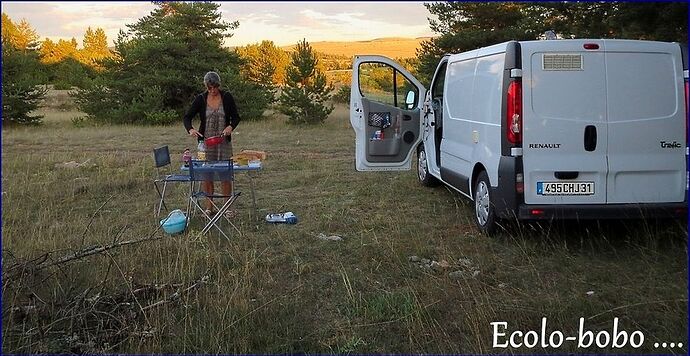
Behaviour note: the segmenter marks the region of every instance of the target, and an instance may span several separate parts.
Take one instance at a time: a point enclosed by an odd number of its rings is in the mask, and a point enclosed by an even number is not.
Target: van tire
[[[439,185],[441,183],[429,173],[428,164],[428,160],[424,149],[424,145],[420,143],[417,153],[417,167],[418,179],[420,183],[424,186],[429,187],[434,187]]]
[[[485,171],[481,171],[476,179],[473,192],[473,198],[475,205],[474,219],[480,231],[488,236],[492,236],[496,231],[496,217],[493,204],[491,200],[491,187],[487,173]]]

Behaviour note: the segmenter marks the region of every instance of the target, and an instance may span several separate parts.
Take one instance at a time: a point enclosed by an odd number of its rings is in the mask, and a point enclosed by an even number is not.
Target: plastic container
[[[168,216],[160,221],[160,224],[165,232],[169,234],[175,234],[184,231],[186,224],[186,215],[181,210],[177,209],[170,212]]]
[[[298,221],[297,216],[293,214],[295,213],[290,212],[286,212],[284,213],[280,213],[270,214],[266,215],[266,216],[265,220],[270,223],[275,223],[296,224]]]

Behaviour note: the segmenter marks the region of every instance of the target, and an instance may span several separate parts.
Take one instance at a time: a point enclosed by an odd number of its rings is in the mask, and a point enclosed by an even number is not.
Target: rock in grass
[[[460,270],[449,273],[448,276],[449,278],[457,280],[459,279],[463,279],[465,276],[465,272],[461,270]]]
[[[421,258],[417,256],[409,256],[408,259],[410,262],[415,263],[420,262],[421,260]]]
[[[80,168],[89,168],[97,166],[95,165],[97,164],[89,163],[92,159],[87,159],[87,160],[81,163],[75,162],[77,161],[72,161],[61,163],[55,164],[56,169],[57,168],[65,168],[69,169]]]
[[[443,268],[439,262],[435,261],[431,261],[430,265],[428,266],[433,270],[439,272],[443,270]]]
[[[459,258],[458,263],[462,266],[468,268],[472,266],[472,261],[468,258]]]
[[[322,233],[320,233],[317,237],[322,240],[333,241],[342,241],[343,239],[342,237],[335,235],[328,236]]]

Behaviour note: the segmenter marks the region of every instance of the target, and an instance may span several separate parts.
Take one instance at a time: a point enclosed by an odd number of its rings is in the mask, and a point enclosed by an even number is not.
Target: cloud
[[[219,10],[226,21],[239,21],[240,25],[226,44],[234,46],[258,42],[262,40],[271,40],[280,45],[293,44],[305,37],[310,42],[330,40],[341,41],[367,40],[382,37],[418,37],[431,35],[427,19],[430,15],[427,9],[418,2],[235,2],[220,2]],[[119,30],[126,30],[128,25],[149,14],[156,7],[152,3],[135,1],[125,2],[25,2],[3,1],[2,8],[13,20],[18,21],[24,18],[34,27],[41,38],[62,39],[76,38],[80,43],[88,26],[103,28],[111,45],[116,38]]]
[[[233,3],[221,3],[224,15],[231,21],[238,20],[240,24],[233,37],[225,43],[232,45],[242,45],[259,41],[256,36],[260,34],[266,39],[271,39],[278,45],[293,44],[304,38],[311,42],[328,40],[343,41],[368,40],[383,37],[419,37],[432,35],[427,19],[430,15],[427,9],[420,3],[320,3],[316,2],[296,3]]]
[[[116,38],[120,29],[126,30],[126,25],[134,23],[140,18],[150,13],[155,6],[148,2],[11,2],[3,1],[3,10],[14,22],[25,18],[37,32],[41,38],[49,38],[53,40],[75,38],[80,43],[82,39],[87,27],[103,29],[111,45]]]

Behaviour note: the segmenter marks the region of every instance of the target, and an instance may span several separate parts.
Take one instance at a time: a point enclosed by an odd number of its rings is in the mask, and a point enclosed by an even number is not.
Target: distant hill
[[[310,42],[310,44],[315,51],[329,55],[351,57],[355,55],[381,55],[393,58],[411,58],[416,57],[416,49],[420,47],[421,42],[429,39],[429,37],[411,38],[405,38],[391,37],[389,38],[381,38],[365,41],[356,41],[346,42],[332,41]],[[292,51],[296,45],[293,45],[280,47],[287,51]]]

